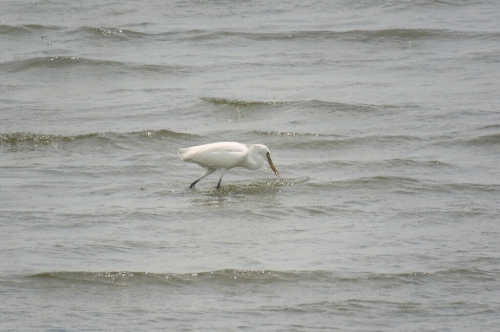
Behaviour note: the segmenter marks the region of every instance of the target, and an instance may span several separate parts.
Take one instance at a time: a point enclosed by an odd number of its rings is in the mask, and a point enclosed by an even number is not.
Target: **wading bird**
[[[265,160],[268,162],[275,175],[279,178],[279,174],[271,159],[269,150],[265,145],[259,144],[255,144],[247,146],[243,144],[235,142],[218,142],[209,144],[180,149],[178,154],[181,160],[197,164],[207,170],[195,181],[190,185],[190,189],[194,187],[199,181],[218,170],[220,170],[220,177],[216,188],[219,189],[223,175],[229,169],[236,167],[243,167],[250,170],[256,170],[260,168]]]

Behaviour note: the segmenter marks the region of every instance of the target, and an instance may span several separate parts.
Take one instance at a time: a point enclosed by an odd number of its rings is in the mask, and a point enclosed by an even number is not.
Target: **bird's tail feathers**
[[[185,157],[185,156],[187,153],[188,148],[182,148],[181,149],[180,148],[178,152],[178,156],[182,161]]]

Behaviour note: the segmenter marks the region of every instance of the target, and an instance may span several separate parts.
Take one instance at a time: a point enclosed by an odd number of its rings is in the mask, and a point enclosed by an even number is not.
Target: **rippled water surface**
[[[317,330],[388,331],[496,331],[500,325],[500,57],[500,5],[493,1],[275,1],[218,1],[66,2],[50,1],[3,1],[0,5],[0,306],[0,330],[80,331],[99,330],[313,331]],[[221,140],[266,144],[282,177],[278,180],[267,166],[255,171],[234,168],[225,174],[220,191],[215,189],[219,177],[213,174],[187,190],[204,169],[178,160],[177,149]]]

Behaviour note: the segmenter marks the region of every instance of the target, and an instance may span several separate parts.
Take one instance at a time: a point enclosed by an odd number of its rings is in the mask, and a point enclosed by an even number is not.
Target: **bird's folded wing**
[[[179,156],[183,161],[195,163],[203,167],[216,169],[221,168],[230,168],[235,167],[242,163],[247,158],[248,152],[248,148],[241,144],[223,144],[215,143],[205,145],[182,149],[179,150]]]

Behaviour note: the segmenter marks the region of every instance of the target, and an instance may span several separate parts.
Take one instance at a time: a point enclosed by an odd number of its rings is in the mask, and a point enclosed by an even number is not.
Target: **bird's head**
[[[255,144],[254,146],[253,144],[253,148],[257,150],[258,154],[263,157],[263,159],[267,161],[272,170],[279,180],[280,176],[279,173],[272,161],[270,154],[270,152],[266,145],[259,144]]]

